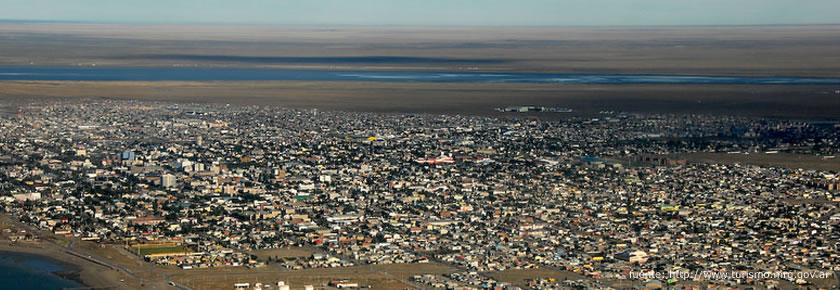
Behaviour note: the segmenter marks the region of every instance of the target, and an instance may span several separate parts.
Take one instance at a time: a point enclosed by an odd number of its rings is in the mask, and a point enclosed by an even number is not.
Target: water
[[[27,254],[6,252],[0,252],[0,289],[57,289],[66,288],[83,287],[83,285],[71,280],[63,279],[52,272],[67,271],[68,269],[54,261],[40,256]]]
[[[256,69],[206,68],[186,68],[88,67],[0,67],[0,80],[44,80],[67,81],[291,81],[352,81],[466,83],[531,83],[576,84],[740,84],[763,85],[840,85],[840,78],[774,77],[716,76],[657,75],[577,74],[494,73],[463,72],[363,71]]]
[[[426,57],[373,56],[341,57],[282,57],[260,56],[213,55],[169,54],[171,55],[148,55],[121,57],[124,59],[140,59],[163,60],[201,61],[228,62],[239,62],[269,64],[311,64],[315,63],[328,64],[435,64],[499,64],[507,62],[502,59],[474,59],[452,58]]]

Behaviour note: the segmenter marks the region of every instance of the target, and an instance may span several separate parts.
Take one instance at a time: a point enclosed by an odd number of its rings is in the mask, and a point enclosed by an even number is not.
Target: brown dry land
[[[535,269],[512,269],[508,270],[485,273],[488,276],[499,281],[503,281],[508,282],[523,288],[528,288],[527,285],[528,280],[537,279],[555,278],[557,281],[586,279],[586,277],[580,274],[572,272],[540,268]]]
[[[262,249],[249,251],[249,254],[256,255],[259,259],[264,261],[268,259],[269,257],[273,259],[282,258],[291,258],[308,257],[317,252],[323,252],[316,249],[311,248],[299,247],[292,247],[288,248]]]
[[[713,153],[704,153],[697,153],[675,154],[674,158],[685,159],[690,162],[705,163],[730,164],[741,164],[767,166],[772,166],[797,169],[799,168],[817,170],[840,171],[840,159],[824,159],[818,156],[812,155],[784,153],[769,154],[761,153],[739,154]]]
[[[362,70],[405,70],[649,74],[783,76],[840,77],[840,26],[638,27],[562,28],[400,27],[309,27],[190,25],[147,25],[4,23],[0,26],[0,66],[131,66],[226,67]],[[28,101],[40,97],[95,97],[160,101],[274,105],[287,107],[358,111],[494,115],[493,108],[522,104],[569,107],[583,114],[592,114],[602,110],[634,112],[676,113],[704,113],[804,119],[840,119],[840,95],[835,86],[660,85],[467,84],[340,82],[35,82],[0,81],[0,101]],[[538,118],[561,118],[566,115],[539,114]]]
[[[486,273],[486,275],[500,281],[508,282],[520,287],[527,289],[527,280],[538,279],[555,278],[560,283],[565,280],[575,280],[588,279],[580,274],[571,272],[542,268],[537,269],[515,269]],[[601,281],[606,285],[619,289],[631,289],[642,285],[644,281],[634,280],[625,280],[608,279]],[[698,288],[702,289],[713,284],[708,282],[720,282],[716,281],[703,282],[699,281],[689,281],[686,280],[678,282],[677,287],[681,287]],[[831,277],[830,279],[809,279],[813,286],[823,289],[827,289],[835,285],[836,281]],[[779,281],[782,289],[792,289],[796,286],[785,280]],[[752,289],[748,286],[738,286],[733,289]]]
[[[451,71],[464,70],[581,73],[808,76],[839,77],[840,71],[840,26],[647,27],[553,28],[407,27],[328,27],[144,25],[13,23],[0,24],[0,65],[23,65],[174,66],[221,66],[289,68],[386,69],[422,69]],[[387,59],[374,62],[352,59],[373,56],[421,59]]]
[[[296,108],[316,108],[327,110],[415,113],[486,115],[502,116],[493,109],[513,105],[555,106],[572,108],[579,114],[596,114],[602,110],[630,112],[690,114],[717,114],[800,119],[840,119],[840,97],[831,86],[661,85],[562,85],[540,84],[453,84],[419,83],[345,82],[295,82],[277,81],[255,82],[73,82],[51,81],[1,81],[0,86],[0,100],[8,102],[27,102],[42,99],[59,99],[96,98],[191,103],[214,103],[240,105],[271,105]],[[544,113],[528,115],[540,118],[561,118],[569,115]],[[518,114],[506,114],[503,116],[523,116]]]
[[[437,264],[432,263],[428,264],[395,265],[363,266],[339,268],[311,269],[293,271],[277,270],[270,267],[255,269],[229,268],[205,269],[182,271],[171,276],[174,281],[181,283],[193,289],[219,289],[232,288],[234,283],[274,283],[279,280],[291,285],[293,289],[300,289],[305,285],[313,285],[317,289],[329,289],[325,285],[331,281],[342,280],[348,280],[365,285],[369,285],[374,289],[419,289],[421,286],[407,280],[414,275],[431,274],[437,275],[454,272],[453,268]]]

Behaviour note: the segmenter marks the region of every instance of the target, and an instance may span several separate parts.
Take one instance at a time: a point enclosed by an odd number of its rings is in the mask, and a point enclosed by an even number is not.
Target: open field
[[[170,253],[182,253],[187,252],[186,248],[180,245],[173,245],[169,246],[164,246],[142,247],[132,247],[132,251],[136,253],[142,257],[148,255],[163,254]]]
[[[399,69],[452,71],[465,70],[576,73],[794,76],[840,77],[840,26],[748,26],[726,27],[576,27],[559,28],[399,27],[311,27],[192,25],[134,25],[43,23],[1,23],[0,28],[0,65],[82,66],[215,66],[238,67],[369,69]]]
[[[583,275],[576,273],[543,268],[536,269],[513,269],[488,273],[484,273],[488,276],[501,281],[508,282],[523,288],[527,289],[527,280],[536,279],[554,278],[561,283],[565,280],[576,280],[587,279]],[[603,284],[619,289],[631,289],[634,287],[642,285],[644,281],[627,279],[623,280],[611,279],[605,279]],[[812,286],[828,288],[832,287],[836,281],[832,278],[828,279],[808,279]],[[702,288],[711,284],[705,281],[694,281],[684,280],[679,282],[678,286]],[[791,289],[795,287],[792,283],[783,280],[779,283],[782,289]],[[750,289],[746,285],[739,287],[735,287],[735,289]],[[709,281],[712,282],[721,282],[719,281]]]
[[[391,289],[420,288],[407,279],[413,275],[430,274],[439,274],[453,272],[452,268],[438,264],[432,263],[427,264],[364,266],[349,267],[343,268],[311,269],[291,271],[279,270],[269,267],[254,269],[232,268],[203,269],[184,271],[171,275],[172,279],[177,282],[188,286],[194,289],[217,289],[232,288],[234,283],[272,283],[278,281],[284,281],[292,286],[292,289],[301,289],[303,285],[313,285],[317,289],[326,288],[328,282],[338,280],[348,280],[365,285],[369,285],[374,289]]]
[[[543,268],[539,268],[535,269],[511,269],[509,270],[485,273],[488,276],[500,281],[503,281],[511,283],[520,287],[527,288],[527,281],[533,279],[554,278],[559,281],[568,280],[574,280],[585,279],[585,276],[576,273]]]
[[[257,256],[260,260],[265,261],[270,257],[275,260],[279,258],[288,258],[309,257],[314,253],[319,251],[315,249],[300,247],[291,247],[289,248],[263,249],[255,250],[250,251],[249,253]]]
[[[317,108],[325,110],[413,113],[458,114],[503,116],[495,112],[494,108],[524,104],[567,107],[582,115],[596,115],[600,111],[689,114],[717,114],[799,119],[840,119],[840,94],[834,94],[837,87],[796,85],[781,86],[769,85],[565,85],[539,84],[456,84],[353,82],[296,82],[276,81],[254,82],[72,82],[50,81],[0,81],[0,100],[7,102],[27,102],[42,99],[77,99],[81,97],[94,98],[140,100],[188,103],[215,103],[239,105],[271,105],[296,108]],[[568,114],[531,114],[537,118],[564,118]],[[523,116],[518,114],[504,116]]]
[[[819,170],[840,171],[840,159],[824,159],[818,156],[810,155],[784,153],[768,154],[762,153],[740,154],[712,153],[695,153],[677,154],[672,158],[681,159],[685,159],[689,162],[702,163],[741,164],[750,165],[773,166],[797,169],[796,168]]]
[[[708,152],[696,152],[692,153],[683,153],[663,155],[663,157],[673,160],[685,160],[690,163],[736,164],[747,165],[753,165],[769,167],[778,167],[794,169],[840,171],[840,159],[835,158],[825,159],[820,156],[803,154],[787,153],[782,152],[769,154],[761,152],[745,154],[741,153],[737,154],[718,153]],[[614,162],[637,165],[647,164],[622,158],[617,158],[613,159],[607,158]]]

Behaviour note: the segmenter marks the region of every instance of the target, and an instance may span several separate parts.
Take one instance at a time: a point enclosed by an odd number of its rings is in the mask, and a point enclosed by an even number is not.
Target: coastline
[[[69,263],[51,256],[43,255],[40,253],[33,253],[27,250],[12,251],[12,248],[18,247],[21,248],[27,247],[29,245],[18,245],[14,246],[3,247],[0,251],[0,257],[14,261],[15,264],[36,261],[38,265],[42,262],[47,262],[47,267],[39,266],[31,267],[42,273],[49,274],[61,279],[74,282],[82,285],[87,286],[82,280],[80,276],[81,271],[81,267],[75,264]],[[57,266],[61,269],[47,269],[51,266]]]
[[[68,254],[64,250],[53,245],[41,242],[22,242],[14,244],[8,241],[2,241],[0,244],[0,255],[6,256],[15,259],[35,259],[49,262],[62,267],[62,270],[49,273],[63,279],[73,281],[86,287],[95,288],[117,286],[119,285],[119,279],[114,271],[107,270],[103,267],[83,260]]]

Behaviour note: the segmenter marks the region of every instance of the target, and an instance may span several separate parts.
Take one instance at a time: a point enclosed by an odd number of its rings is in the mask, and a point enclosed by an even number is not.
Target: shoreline
[[[6,64],[0,63],[0,70],[17,70],[0,73],[3,81],[73,81],[96,82],[262,82],[283,81],[310,82],[383,82],[394,83],[513,84],[588,85],[834,85],[840,83],[840,77],[816,76],[804,74],[781,74],[774,72],[747,73],[699,72],[687,71],[683,72],[587,70],[581,71],[489,70],[443,67],[364,66],[364,67],[325,65],[292,66],[288,65],[171,66],[150,64],[85,66],[81,65],[28,65]],[[249,77],[236,78],[222,73],[226,72],[249,73]],[[103,76],[101,72],[125,74],[125,76],[111,79]],[[184,74],[161,77],[155,76],[161,72],[181,72]],[[300,78],[291,74],[312,73]],[[85,74],[98,70],[100,74]],[[585,79],[592,76],[600,79]],[[351,76],[345,74],[360,74]]]
[[[44,255],[40,253],[34,253],[28,250],[18,251],[12,251],[18,248],[26,250],[27,246],[15,245],[17,246],[5,245],[7,247],[0,247],[0,256],[11,259],[17,262],[21,260],[25,261],[28,260],[43,261],[61,268],[56,271],[39,267],[30,267],[40,272],[48,273],[64,280],[72,281],[86,287],[91,287],[84,282],[81,278],[81,273],[82,267],[76,264],[70,263],[48,255]]]
[[[103,267],[83,260],[68,254],[63,250],[54,245],[43,242],[22,242],[14,244],[8,241],[0,242],[0,255],[6,255],[12,258],[31,259],[42,260],[62,267],[61,271],[45,271],[50,274],[62,279],[73,281],[86,287],[93,288],[119,286],[118,280],[111,279],[110,275],[104,275]]]

